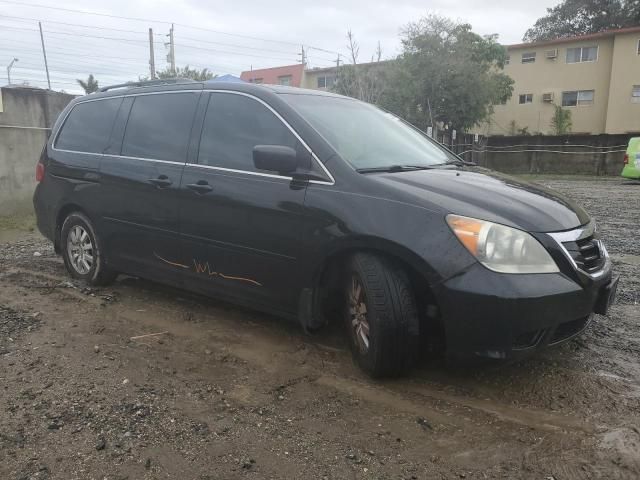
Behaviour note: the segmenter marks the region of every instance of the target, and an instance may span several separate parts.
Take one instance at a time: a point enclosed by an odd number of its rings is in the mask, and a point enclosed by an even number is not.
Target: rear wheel
[[[72,277],[96,286],[108,284],[116,278],[117,273],[107,268],[105,262],[100,243],[90,220],[83,214],[75,211],[67,216],[61,228],[60,244],[65,265],[67,270]]]
[[[413,365],[416,357],[419,335],[419,323],[415,297],[408,276],[405,271],[385,258],[366,253],[358,253],[352,256],[347,266],[344,285],[345,309],[345,320],[350,346],[355,360],[362,369],[373,377],[396,376],[403,374]]]

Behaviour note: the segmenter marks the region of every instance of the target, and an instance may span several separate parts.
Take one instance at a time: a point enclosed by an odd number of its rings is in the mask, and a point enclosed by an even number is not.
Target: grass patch
[[[0,230],[9,230],[31,232],[35,230],[36,226],[36,221],[34,212],[20,215],[16,214],[7,216],[0,216]]]

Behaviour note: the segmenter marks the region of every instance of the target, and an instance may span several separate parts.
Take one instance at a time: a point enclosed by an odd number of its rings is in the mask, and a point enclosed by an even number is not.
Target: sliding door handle
[[[213,190],[213,188],[209,183],[204,180],[199,180],[198,182],[191,184],[187,184],[186,187],[196,192],[196,193],[203,194],[207,193]]]
[[[164,188],[168,187],[172,185],[172,181],[165,175],[160,175],[160,176],[156,178],[152,178],[148,179],[148,182],[158,187],[159,188]]]

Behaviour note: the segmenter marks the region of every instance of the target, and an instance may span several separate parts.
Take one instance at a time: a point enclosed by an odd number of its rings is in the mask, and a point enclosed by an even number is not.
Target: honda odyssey
[[[334,320],[343,321],[355,361],[371,376],[393,376],[408,370],[420,352],[440,344],[448,355],[508,359],[518,358],[575,336],[585,329],[594,313],[605,314],[615,295],[617,280],[594,222],[582,208],[554,191],[466,163],[402,119],[366,103],[331,93],[268,85],[167,81],[114,86],[72,101],[60,116],[37,165],[34,202],[39,230],[54,243],[72,277],[96,286],[112,281],[118,273],[135,275],[267,311],[297,321],[308,332]]]

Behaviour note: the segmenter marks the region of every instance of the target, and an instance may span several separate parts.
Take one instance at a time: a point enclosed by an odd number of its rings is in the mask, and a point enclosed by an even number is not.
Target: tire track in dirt
[[[207,335],[209,345],[222,349],[257,368],[263,369],[273,376],[287,370],[287,378],[296,373],[312,377],[318,384],[364,398],[369,402],[434,419],[443,424],[454,424],[460,428],[465,425],[434,408],[432,404],[445,402],[445,409],[462,408],[493,417],[498,420],[545,431],[579,431],[585,433],[594,433],[595,427],[580,419],[546,413],[540,410],[517,408],[491,400],[483,400],[449,394],[424,386],[418,386],[409,381],[395,380],[388,386],[380,382],[373,384],[368,379],[360,380],[353,378],[356,373],[355,368],[349,368],[351,375],[341,375],[339,365],[350,364],[350,354],[346,349],[342,351],[330,350],[331,356],[336,360],[327,365],[331,374],[326,373],[327,368],[320,370],[314,367],[324,362],[313,353],[314,348],[323,349],[323,345],[297,335],[294,342],[303,342],[308,351],[304,367],[291,367],[292,340],[267,331],[263,328],[240,328],[215,316],[206,315],[198,325],[176,324],[175,319],[181,313],[170,307],[164,309],[163,315],[149,315],[149,311],[132,313],[136,310],[122,303],[104,314],[111,324],[115,319],[140,326],[145,325],[159,331],[168,330],[173,335],[195,339],[201,336],[204,325],[216,324],[215,332]],[[11,269],[3,276],[4,280],[19,283],[21,279],[29,278],[42,281],[52,288],[64,282],[63,278],[21,268]],[[62,287],[57,293],[97,305],[101,299],[82,294],[72,288]],[[160,311],[160,305],[153,306]]]

